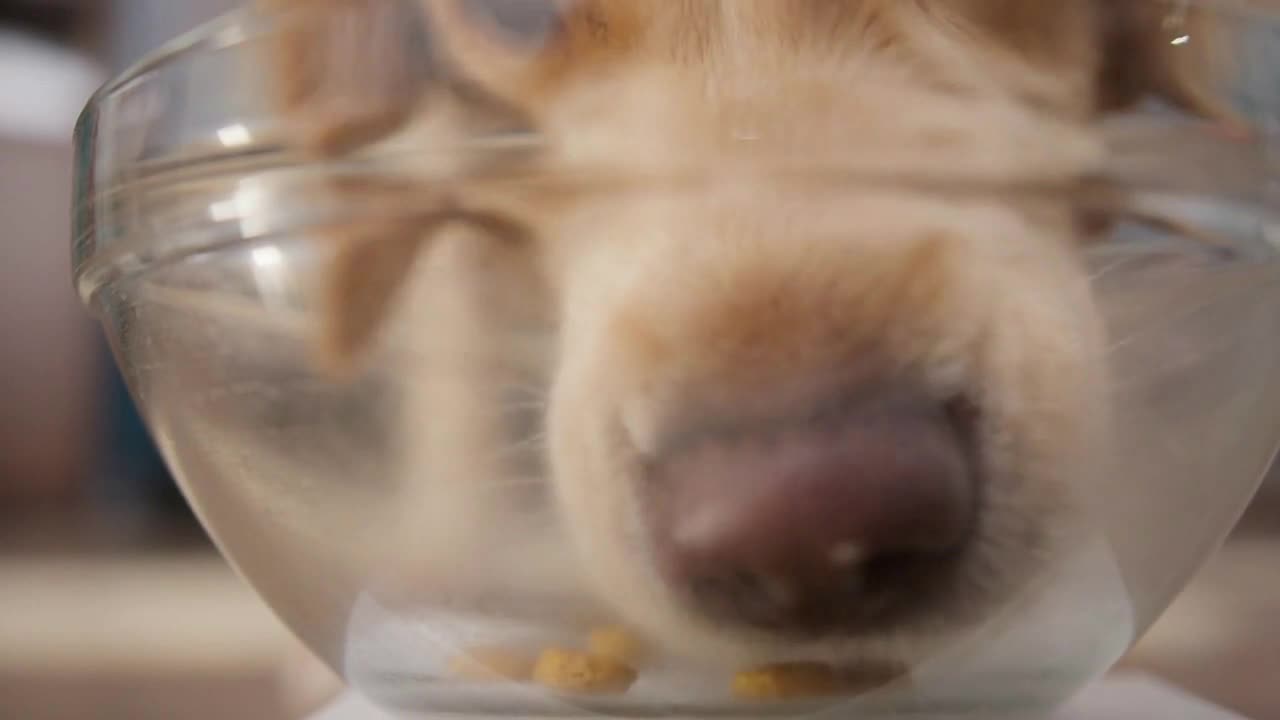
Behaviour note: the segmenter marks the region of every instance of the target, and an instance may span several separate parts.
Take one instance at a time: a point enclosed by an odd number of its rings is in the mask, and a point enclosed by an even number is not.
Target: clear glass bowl
[[[222,551],[290,626],[353,685],[397,713],[497,715],[1019,717],[1049,710],[1107,669],[1157,617],[1229,530],[1259,484],[1280,435],[1280,268],[1275,247],[1276,17],[1224,2],[1066,2],[992,15],[984,3],[807,6],[793,2],[569,5],[525,0],[272,2],[228,16],[165,49],[98,93],[79,123],[74,278],[102,323],[159,447]]]

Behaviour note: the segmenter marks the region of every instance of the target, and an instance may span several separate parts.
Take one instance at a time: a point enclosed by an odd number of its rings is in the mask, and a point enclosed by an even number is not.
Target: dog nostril
[[[953,405],[896,399],[857,406],[817,428],[802,422],[757,437],[738,435],[732,443],[706,439],[657,465],[662,481],[652,484],[651,506],[657,558],[666,580],[686,593],[706,613],[772,628],[818,629],[864,613],[891,589],[896,577],[919,568],[922,560],[945,558],[963,546],[975,518],[977,489],[967,446],[970,434],[957,422]]]
[[[776,630],[803,629],[817,629],[825,624],[837,622],[841,612],[855,611],[863,615],[872,610],[875,599],[867,595],[866,575],[861,568],[852,567],[832,571],[821,578],[789,577],[737,569],[707,568],[704,574],[688,579],[684,591],[703,612],[717,618],[738,620],[757,627]]]
[[[799,600],[798,592],[788,579],[780,576],[754,572],[749,570],[728,568],[707,568],[706,572],[689,578],[687,592],[705,609],[717,615],[750,618],[757,625],[772,625],[783,624],[796,607]]]

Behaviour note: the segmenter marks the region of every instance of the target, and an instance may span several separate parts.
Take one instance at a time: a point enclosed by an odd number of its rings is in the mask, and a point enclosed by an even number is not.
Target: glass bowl
[[[1275,16],[1227,2],[1072,1],[1004,11],[998,3],[556,3],[533,0],[398,0],[321,3],[272,0],[228,16],[162,50],[96,94],[78,125],[73,270],[80,295],[101,321],[160,450],[221,551],[295,632],[363,694],[402,715],[732,717],[1022,717],[1048,711],[1108,669],[1159,615],[1231,528],[1261,481],[1280,434],[1280,266],[1274,245]]]

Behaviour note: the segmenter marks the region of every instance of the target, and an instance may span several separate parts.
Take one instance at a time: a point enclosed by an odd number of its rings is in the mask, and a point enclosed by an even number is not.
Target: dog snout
[[[943,565],[962,549],[974,524],[979,488],[966,412],[914,390],[886,390],[804,416],[750,426],[699,428],[694,438],[654,464],[650,481],[657,562],[667,581],[712,619],[739,623],[774,631],[822,632],[858,624],[887,609],[903,578]]]

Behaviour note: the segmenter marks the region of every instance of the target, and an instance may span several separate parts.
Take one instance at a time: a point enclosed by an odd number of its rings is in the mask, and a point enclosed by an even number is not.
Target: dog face
[[[459,137],[476,122],[505,122],[537,130],[539,147],[507,170],[579,181],[536,186],[460,183],[450,197],[399,198],[432,219],[393,228],[402,240],[355,238],[334,264],[327,307],[329,356],[345,363],[368,341],[419,257],[441,252],[435,209],[500,219],[501,252],[451,269],[464,275],[500,256],[537,276],[540,291],[505,303],[545,301],[541,331],[554,340],[546,371],[546,479],[577,568],[614,612],[668,648],[692,656],[738,663],[793,656],[904,661],[991,615],[1067,551],[1076,514],[1074,489],[1090,477],[1108,412],[1103,335],[1081,258],[1085,229],[1066,192],[1014,192],[1038,186],[1060,190],[1094,166],[1100,155],[1091,122],[1150,93],[1210,113],[1194,62],[1174,53],[1154,4],[1110,2],[1025,3],[1018,0],[748,0],[645,3],[623,0],[565,2],[424,0],[421,7],[451,75],[450,90],[407,94],[405,83],[347,88],[360,104],[317,104],[317,68],[295,65],[285,105],[313,131],[299,135],[319,153],[337,153],[391,137]],[[401,22],[356,0],[336,0],[316,13],[342,9],[345,33],[323,53],[342,67],[365,62],[361,77],[413,78],[413,63],[378,51],[377,31]],[[450,333],[499,336],[506,309],[470,315]],[[440,501],[454,513],[483,513],[477,492],[458,491]]]

